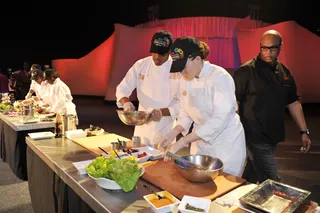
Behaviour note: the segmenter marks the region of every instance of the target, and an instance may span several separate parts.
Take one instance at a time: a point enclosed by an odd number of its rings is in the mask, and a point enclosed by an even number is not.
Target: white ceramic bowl
[[[112,190],[121,190],[120,184],[119,186],[114,180],[112,180],[105,178],[97,178],[93,177],[88,173],[87,173],[92,179],[96,181],[97,185],[98,185],[103,188],[105,189]],[[142,173],[141,171],[140,178],[143,175],[145,170],[143,166],[139,166],[142,168]]]
[[[162,213],[173,212],[174,209],[179,205],[180,201],[175,197],[173,195],[166,191],[157,192],[160,196],[169,198],[173,203],[169,205],[163,206],[158,208],[154,206],[150,200],[157,198],[156,195],[152,194],[149,194],[142,197],[148,202],[152,209],[154,211],[158,213]]]
[[[204,213],[208,213],[210,208],[211,202],[211,200],[210,199],[198,198],[200,197],[187,196],[185,195],[181,201],[179,205],[178,210],[182,213],[198,213],[200,212],[196,211],[185,209],[185,207],[187,203],[197,208],[201,208],[204,209]]]

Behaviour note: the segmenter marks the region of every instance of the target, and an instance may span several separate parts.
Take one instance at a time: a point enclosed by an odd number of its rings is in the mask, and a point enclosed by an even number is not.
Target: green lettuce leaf
[[[98,156],[94,161],[89,164],[86,168],[87,173],[96,178],[106,178],[110,179],[113,177],[111,176],[112,170],[112,166],[116,161],[113,157],[109,158],[105,158],[104,156]]]
[[[116,161],[116,162],[113,166],[113,171],[111,174],[112,177],[115,182],[120,185],[120,186],[124,192],[128,192],[134,189],[135,186],[140,176],[142,170],[139,166],[138,162],[133,158],[123,158],[121,159]]]
[[[122,158],[117,161],[114,157],[106,158],[103,156],[98,156],[94,161],[89,164],[86,168],[87,173],[96,178],[106,178],[114,181],[121,187],[124,192],[128,192],[133,190],[140,176],[142,169],[139,165],[135,157]]]

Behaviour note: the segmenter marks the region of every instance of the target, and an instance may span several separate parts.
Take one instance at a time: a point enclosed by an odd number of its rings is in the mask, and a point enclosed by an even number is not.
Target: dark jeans
[[[274,156],[275,150],[277,146],[276,144],[270,145],[272,144],[255,143],[251,141],[249,143],[247,140],[247,153],[248,157],[246,166],[242,177],[248,181],[254,183],[258,182],[261,183],[267,179],[271,179],[275,181],[281,181],[278,175],[276,162]]]

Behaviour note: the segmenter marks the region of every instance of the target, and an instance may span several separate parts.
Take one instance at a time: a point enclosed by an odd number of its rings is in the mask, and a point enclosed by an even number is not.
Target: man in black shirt
[[[300,129],[302,144],[301,151],[308,152],[311,143],[301,104],[298,97],[296,85],[293,77],[289,70],[277,59],[281,49],[282,43],[282,37],[276,30],[268,30],[262,36],[260,42],[260,52],[257,56],[244,64],[234,72],[234,77],[236,88],[236,96],[239,106],[239,114],[245,130],[248,154],[249,158],[244,172],[242,177],[251,182],[262,182],[267,179],[279,180],[274,154],[277,144],[285,140],[285,133],[284,120],[286,106]]]

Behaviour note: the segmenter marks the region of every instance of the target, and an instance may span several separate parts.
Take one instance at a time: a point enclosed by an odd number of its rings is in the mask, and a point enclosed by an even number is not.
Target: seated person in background
[[[8,93],[9,89],[8,87],[9,83],[8,77],[5,74],[4,70],[2,69],[0,69],[0,93]]]
[[[74,103],[72,102],[73,98],[71,94],[71,92],[69,88],[59,77],[59,73],[53,69],[46,69],[44,72],[44,79],[51,85],[49,91],[50,102],[49,104],[51,108],[51,112],[56,113],[64,113],[64,109],[68,115],[76,115],[77,117],[76,107]]]

